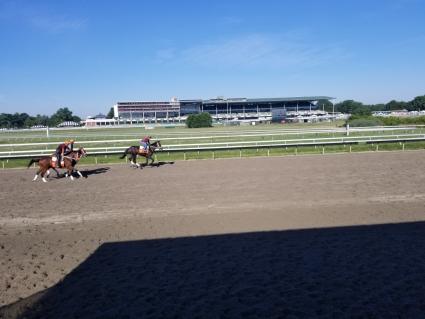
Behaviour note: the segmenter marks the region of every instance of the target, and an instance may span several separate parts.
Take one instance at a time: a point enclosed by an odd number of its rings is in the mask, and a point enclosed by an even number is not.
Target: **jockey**
[[[74,151],[73,147],[74,149],[74,146],[75,140],[71,139],[68,142],[70,143],[67,145],[67,149],[65,151],[65,155],[66,155]]]
[[[59,145],[56,150],[56,152],[57,162],[60,163],[60,166],[63,166],[63,159],[64,155],[68,155],[69,153],[73,152],[73,149],[75,141],[72,139],[68,140],[67,140],[60,144]]]
[[[149,136],[145,136],[140,142],[144,150],[147,151],[150,144],[150,139],[153,137]]]
[[[63,143],[59,144],[57,148],[55,154],[56,152],[57,162],[61,164],[58,165],[63,166],[63,156],[68,153],[69,145],[71,144],[69,140],[67,140]]]

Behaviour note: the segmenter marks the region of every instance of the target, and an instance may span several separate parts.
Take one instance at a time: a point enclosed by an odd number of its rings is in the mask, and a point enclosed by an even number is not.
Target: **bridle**
[[[64,158],[69,158],[67,159],[79,161],[82,157],[86,156],[86,151],[82,148],[81,148],[77,151],[75,151],[71,154],[75,154],[75,158],[74,156],[64,156]]]
[[[150,146],[152,147],[153,151],[157,149],[161,149],[160,150],[162,149],[162,145],[161,145],[160,141],[156,141],[156,142],[151,144]],[[156,145],[153,145],[154,144]]]
[[[77,151],[77,155],[76,159],[77,161],[81,159],[82,157],[86,156],[86,151],[82,148]]]

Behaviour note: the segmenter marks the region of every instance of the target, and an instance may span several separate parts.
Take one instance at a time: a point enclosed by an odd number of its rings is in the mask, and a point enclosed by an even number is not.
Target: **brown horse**
[[[130,161],[131,165],[140,168],[140,164],[136,162],[137,155],[142,156],[146,158],[146,165],[148,165],[149,158],[151,161],[151,166],[154,162],[154,160],[153,156],[157,148],[158,149],[162,149],[162,145],[161,145],[160,141],[156,141],[152,143],[151,142],[147,151],[148,152],[141,151],[141,147],[139,146],[132,146],[126,149],[124,153],[120,158],[123,159],[126,155],[130,154]]]
[[[63,156],[63,163],[64,163],[63,167],[56,167],[59,168],[63,168],[67,170],[65,174],[66,177],[70,176],[71,180],[75,179],[71,176],[74,170],[82,177],[81,172],[75,169],[75,166],[82,157],[86,155],[84,148],[81,148],[77,151],[73,151]],[[38,175],[42,176],[43,183],[48,181],[44,178],[50,176],[50,168],[56,171],[58,177],[58,172],[56,168],[53,164],[52,156],[45,156],[38,159],[31,159],[27,167],[29,168],[33,163],[38,163],[39,168],[33,180],[33,181],[37,180]]]

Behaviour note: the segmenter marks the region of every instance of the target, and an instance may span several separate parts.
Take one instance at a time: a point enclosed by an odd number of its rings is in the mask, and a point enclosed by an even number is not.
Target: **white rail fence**
[[[393,135],[381,136],[353,137],[303,139],[291,140],[273,140],[229,142],[192,144],[184,144],[168,146],[163,147],[159,152],[173,153],[180,152],[186,153],[191,152],[212,151],[214,156],[214,151],[233,150],[256,149],[290,148],[307,147],[321,147],[324,154],[326,146],[345,145],[350,146],[350,152],[352,145],[365,144],[369,144],[376,145],[376,150],[379,150],[379,144],[388,143],[399,143],[403,151],[405,143],[425,141],[425,134],[408,134],[395,136]],[[0,160],[18,159],[38,157],[51,155],[55,149],[46,149],[44,150],[25,150],[0,152]],[[123,154],[124,150],[129,146],[112,146],[108,147],[91,147],[85,148],[88,156],[111,155]],[[33,143],[24,145],[32,146],[41,144],[46,146],[46,143]],[[99,142],[104,144],[108,141],[87,141],[87,143]],[[133,140],[123,140],[126,141],[135,141]],[[23,144],[16,144],[20,146]]]
[[[219,138],[242,137],[267,136],[280,135],[296,135],[319,134],[344,134],[349,135],[350,133],[361,132],[410,131],[412,135],[415,130],[425,128],[425,126],[419,125],[403,126],[398,127],[392,126],[366,127],[356,127],[347,129],[345,128],[312,128],[307,130],[303,129],[293,129],[287,128],[285,129],[261,130],[231,131],[221,130],[208,132],[209,136],[204,136],[202,131],[198,131],[171,133],[158,133],[155,137],[162,140],[173,140],[177,139],[181,140],[190,139],[204,139]],[[147,132],[134,132],[115,134],[108,132],[105,134],[85,134],[51,135],[50,138],[67,138],[71,137],[76,138],[81,138],[109,136],[117,137],[120,136],[137,136],[139,137]],[[0,131],[0,138],[15,139],[26,139],[45,138],[45,136],[24,135],[6,136]],[[137,137],[130,139],[125,139],[109,140],[114,142],[137,141]],[[41,142],[40,145],[53,144],[57,144],[57,141],[53,142]],[[105,141],[99,140],[97,141],[80,141],[85,143],[92,142],[96,142],[100,143]],[[21,143],[18,145],[28,145],[35,144],[37,143]],[[4,147],[11,144],[0,144],[0,147]],[[151,135],[155,135],[152,131]],[[202,133],[201,136],[197,134]]]

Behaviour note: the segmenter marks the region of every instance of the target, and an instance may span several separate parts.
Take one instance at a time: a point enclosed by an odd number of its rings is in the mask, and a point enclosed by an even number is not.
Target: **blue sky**
[[[336,97],[337,101],[353,99],[366,103],[385,103],[393,99],[406,101],[425,93],[425,0],[314,1],[222,0],[137,1],[73,0],[38,1],[0,0],[0,112],[26,112],[30,114],[52,114],[60,107],[68,107],[82,117],[107,111],[116,101],[151,100],[168,100],[173,97],[184,98],[210,98],[218,96],[255,98],[323,95]]]

